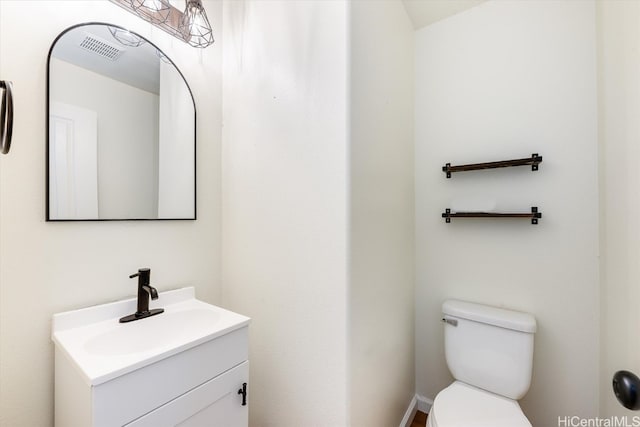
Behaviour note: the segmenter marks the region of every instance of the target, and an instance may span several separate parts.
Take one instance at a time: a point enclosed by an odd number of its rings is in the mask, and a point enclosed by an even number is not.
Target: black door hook
[[[11,82],[0,80],[0,87],[3,91],[2,97],[0,97],[0,153],[5,154],[9,152],[11,143],[13,124],[13,103],[12,86]]]

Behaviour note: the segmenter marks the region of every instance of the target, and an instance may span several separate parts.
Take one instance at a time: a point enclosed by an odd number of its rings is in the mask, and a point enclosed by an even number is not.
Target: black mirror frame
[[[46,69],[46,115],[45,177],[45,185],[46,195],[45,202],[46,222],[60,222],[115,221],[184,221],[197,219],[197,111],[193,93],[185,77],[175,63],[155,44],[146,38],[133,31],[118,25],[102,22],[87,22],[68,27],[57,36],[52,43],[47,56]],[[49,178],[50,170],[49,162],[50,153],[49,149],[50,145],[50,83],[50,63],[53,50],[58,40],[68,32],[78,28],[92,25],[102,25],[120,29],[131,33],[141,38],[162,53],[167,60],[173,65],[183,80],[189,92],[193,104],[194,112],[194,203],[193,218],[107,218],[103,219],[99,218],[91,219],[52,219],[50,216],[50,182]]]

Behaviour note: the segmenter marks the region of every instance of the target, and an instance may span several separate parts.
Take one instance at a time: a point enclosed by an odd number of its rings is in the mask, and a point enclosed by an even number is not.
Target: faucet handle
[[[150,268],[140,268],[137,273],[130,275],[129,278],[132,278],[140,276],[149,275],[150,275]]]
[[[129,278],[132,278],[139,277],[139,278],[138,282],[139,286],[149,285],[150,283],[150,268],[140,268],[137,273],[130,275]]]

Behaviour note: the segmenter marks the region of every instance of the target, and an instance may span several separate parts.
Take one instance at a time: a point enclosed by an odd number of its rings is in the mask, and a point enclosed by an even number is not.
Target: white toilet
[[[428,417],[427,427],[532,427],[522,411],[517,401],[527,393],[531,382],[534,340],[537,320],[530,314],[449,299],[443,303],[445,347],[445,354],[448,367],[456,381],[437,394]]]

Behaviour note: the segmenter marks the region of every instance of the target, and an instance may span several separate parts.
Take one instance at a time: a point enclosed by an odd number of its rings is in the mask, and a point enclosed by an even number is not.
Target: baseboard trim
[[[419,410],[426,413],[429,413],[431,408],[433,404],[433,400],[420,395],[416,395],[417,405],[417,410]]]
[[[412,423],[416,413],[418,410],[428,414],[434,401],[423,396],[416,394],[412,399],[404,416],[400,424],[400,427],[410,427],[411,423]]]
[[[412,399],[406,412],[400,424],[400,427],[409,427],[413,420],[418,409],[417,406],[417,395],[412,398]]]

